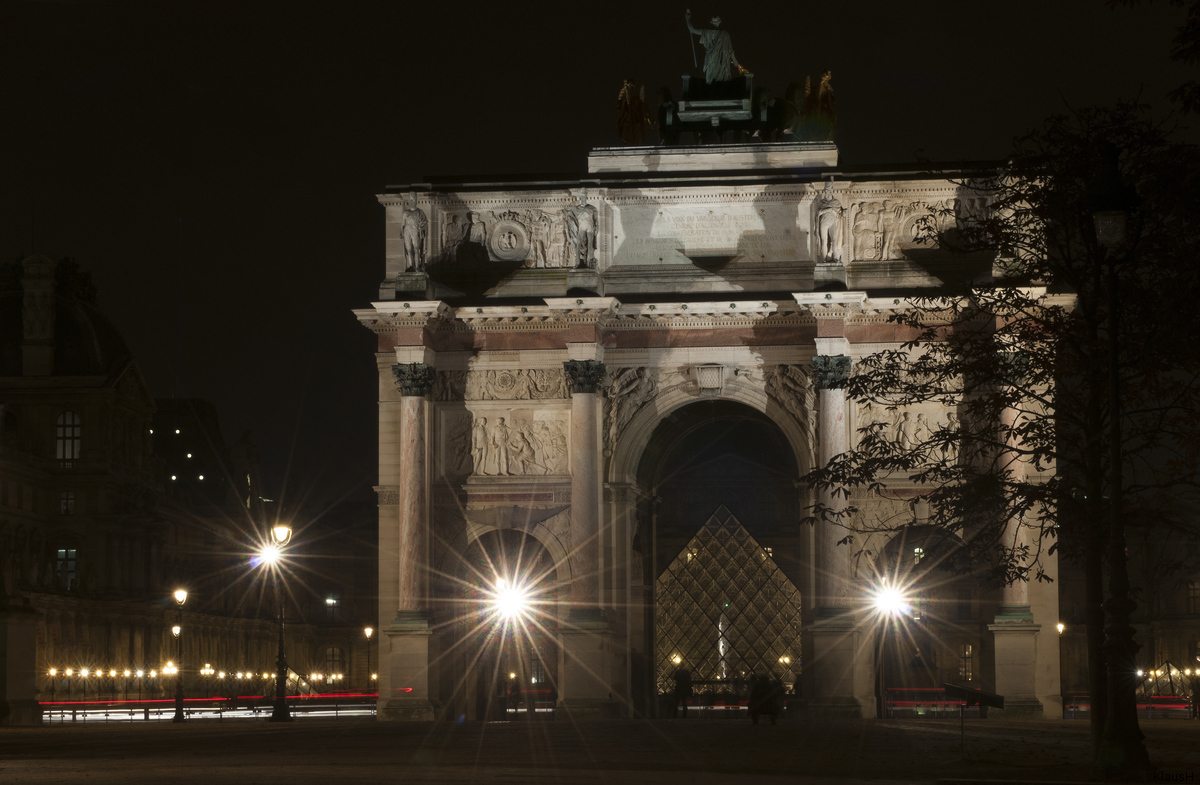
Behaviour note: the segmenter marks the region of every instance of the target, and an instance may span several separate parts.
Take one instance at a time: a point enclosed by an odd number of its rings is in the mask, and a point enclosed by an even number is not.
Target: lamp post
[[[182,609],[188,594],[186,590],[179,589],[174,592],[174,598],[177,604],[177,624],[171,630],[177,642],[176,687],[175,696],[175,713],[172,722],[179,723],[186,721],[184,710],[184,693],[182,659]]]
[[[1100,146],[1101,167],[1089,190],[1096,241],[1103,249],[1107,263],[1109,398],[1109,492],[1108,555],[1109,597],[1104,603],[1106,618],[1104,649],[1107,664],[1108,702],[1096,774],[1107,780],[1143,776],[1152,769],[1137,719],[1135,657],[1140,646],[1135,640],[1130,617],[1137,604],[1130,598],[1123,510],[1123,463],[1120,381],[1120,308],[1118,267],[1126,249],[1129,212],[1136,204],[1136,195],[1124,179],[1119,167],[1119,150],[1110,143]]]
[[[286,699],[288,665],[286,659],[284,636],[284,603],[281,588],[281,567],[278,563],[282,555],[282,549],[290,540],[293,530],[285,525],[276,525],[270,529],[270,541],[262,549],[260,555],[263,563],[271,570],[278,609],[278,649],[275,694],[272,714],[268,721],[279,722],[287,722],[292,720]]]
[[[367,640],[366,651],[366,657],[367,691],[370,692],[371,682],[371,668],[370,643],[374,630],[373,628],[368,626],[364,630],[365,636]]]

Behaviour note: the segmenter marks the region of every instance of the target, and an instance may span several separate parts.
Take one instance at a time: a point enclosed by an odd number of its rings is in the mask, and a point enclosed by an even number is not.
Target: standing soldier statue
[[[425,267],[425,250],[428,221],[423,211],[417,208],[415,195],[410,200],[408,209],[404,211],[401,229],[405,260],[405,271],[422,272]]]

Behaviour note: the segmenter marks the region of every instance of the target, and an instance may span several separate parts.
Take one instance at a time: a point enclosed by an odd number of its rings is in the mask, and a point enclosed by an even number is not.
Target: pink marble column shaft
[[[420,611],[423,605],[423,575],[427,501],[426,480],[426,455],[425,426],[427,402],[424,396],[403,396],[401,400],[398,487],[399,492],[398,551],[398,611]]]
[[[572,396],[571,423],[571,450],[572,500],[571,513],[574,580],[572,590],[572,598],[575,608],[581,612],[599,608],[600,546],[599,535],[600,488],[599,467],[600,450],[598,436],[598,394],[594,392],[574,392]]]
[[[822,607],[843,607],[849,604],[849,547],[836,545],[848,532],[843,526],[823,520],[816,525],[816,561],[818,568],[818,605]],[[822,388],[819,392],[820,419],[818,465],[825,466],[834,457],[847,451],[849,446],[846,425],[846,402],[844,390],[839,387],[832,389]],[[835,495],[828,489],[819,491],[819,502],[829,510],[840,512],[845,510],[846,498]]]
[[[1000,419],[1001,436],[1007,448],[1000,453],[1001,468],[1008,472],[1014,482],[1023,482],[1025,471],[1025,464],[1014,451],[1019,447],[1019,440],[1012,430],[1017,426],[1020,416],[1016,409],[1009,407],[1002,411]],[[1001,606],[1029,606],[1028,581],[1018,580],[1001,588]],[[1025,532],[1017,519],[1009,519],[1006,524],[1002,542],[1003,547],[1007,552],[1020,547],[1025,543]]]

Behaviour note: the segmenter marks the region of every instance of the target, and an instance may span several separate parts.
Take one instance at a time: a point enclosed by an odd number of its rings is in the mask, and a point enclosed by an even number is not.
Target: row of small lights
[[[1155,677],[1160,677],[1165,674],[1163,670],[1152,670],[1144,673],[1142,670],[1137,670],[1136,674],[1140,677],[1146,676],[1146,678]],[[1189,668],[1183,670],[1183,674],[1187,676],[1192,676],[1193,670]],[[1196,668],[1195,673],[1200,676],[1200,668]]]
[[[94,670],[87,668],[82,668],[77,671],[71,667],[61,671],[53,667],[47,670],[47,676],[55,677],[61,674],[69,678],[77,674],[83,678],[95,677],[102,678],[106,676],[112,678],[122,675],[126,678],[134,677],[141,678],[147,675],[151,678],[155,678],[159,675],[157,670],[151,670],[147,673],[141,669],[134,671],[126,669],[121,672],[110,670],[106,674],[103,669]],[[251,679],[260,677],[266,679],[273,678],[274,674],[266,672],[259,674],[255,672],[237,672],[233,677],[240,680]],[[317,681],[323,679],[327,681],[341,681],[345,678],[344,674],[329,674],[311,673],[309,681]],[[200,672],[204,676],[216,675],[220,679],[225,679],[228,674],[224,671],[217,671],[207,662]],[[162,674],[175,674],[178,670],[170,660],[162,669]],[[377,673],[371,673],[371,680],[377,680]],[[289,674],[288,679],[296,678],[296,674]]]
[[[78,670],[68,668],[61,671],[53,667],[47,670],[47,676],[55,677],[61,674],[69,678],[77,674],[83,678],[93,677],[102,678],[107,676],[114,679],[118,674],[117,670],[109,670],[107,674],[101,669],[93,670],[85,667]],[[147,673],[141,669],[134,671],[125,668],[120,674],[127,678],[134,676],[138,678],[142,678],[147,675],[152,678],[158,677],[158,670],[151,670]],[[170,660],[163,669],[164,674],[177,672]]]

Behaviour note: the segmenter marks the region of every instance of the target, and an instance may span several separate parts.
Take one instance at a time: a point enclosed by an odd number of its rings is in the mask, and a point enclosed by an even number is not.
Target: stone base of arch
[[[389,694],[379,696],[377,717],[385,721],[433,721],[436,717],[436,707],[430,697],[430,646],[431,630],[427,620],[413,614],[411,617],[398,616],[384,633],[389,643],[390,655],[386,660],[388,671],[386,679],[380,681]]]
[[[868,718],[876,716],[875,680],[875,648],[873,627],[857,619],[850,612],[840,615],[817,619],[806,629],[803,704],[807,713],[814,717]]]
[[[620,710],[621,703],[611,691],[618,658],[614,634],[608,622],[602,618],[592,619],[574,619],[570,621],[572,629],[562,631],[563,663],[561,697],[557,708],[568,716],[576,718],[618,718],[626,713]]]

